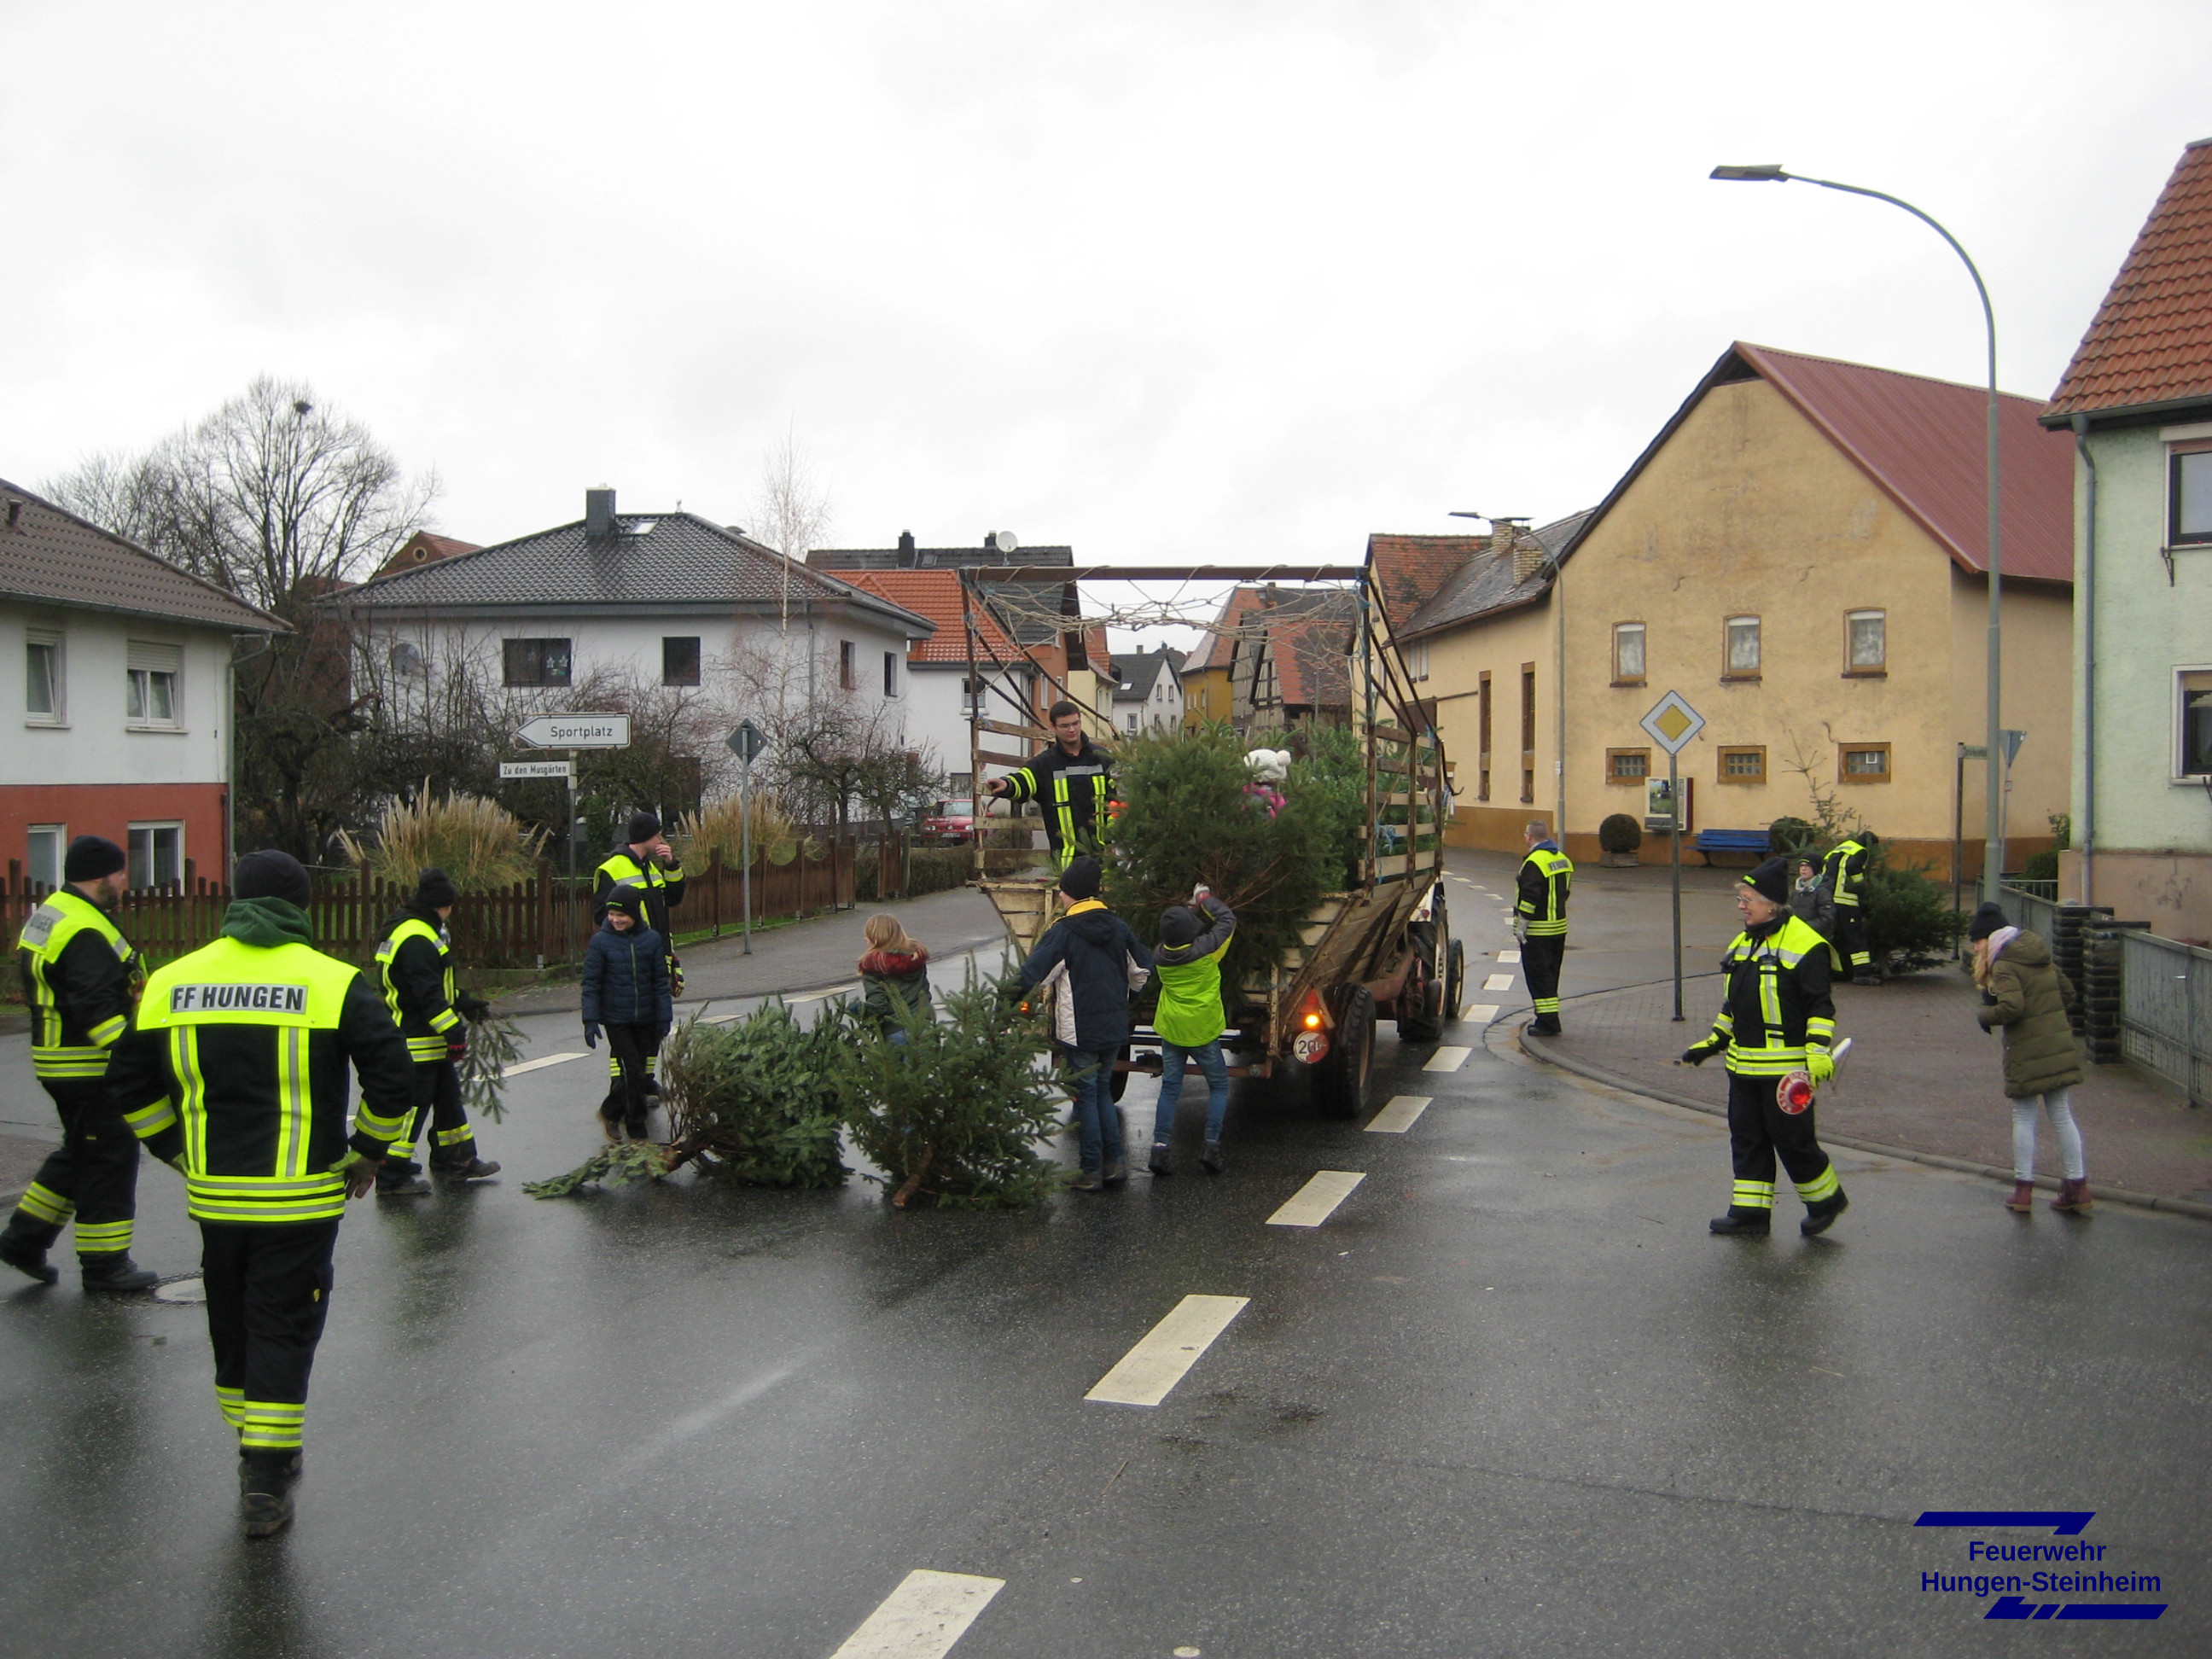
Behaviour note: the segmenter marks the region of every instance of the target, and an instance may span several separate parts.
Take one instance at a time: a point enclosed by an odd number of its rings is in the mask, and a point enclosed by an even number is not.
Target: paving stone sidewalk
[[[1823,1139],[1850,1139],[1972,1167],[2010,1180],[2012,1115],[2002,1089],[2000,1038],[1983,1034],[1972,1017],[1978,997],[1969,980],[1954,969],[1935,969],[1872,988],[1837,987],[1838,1036],[1856,1039],[1839,1079],[1822,1091],[1817,1109]],[[1593,994],[1565,1002],[1563,1036],[1522,1040],[1526,1052],[1630,1091],[1710,1111],[1723,1110],[1727,1085],[1718,1060],[1695,1070],[1675,1063],[1680,1053],[1708,1032],[1720,994],[1717,975],[1684,980],[1684,1024],[1673,1024],[1670,981]],[[2094,1065],[2071,1099],[2084,1139],[2091,1188],[2142,1196],[2212,1218],[2212,1113],[2196,1109],[2132,1066]],[[2044,1123],[2038,1137],[2038,1173],[2054,1181],[2058,1170],[2056,1140]]]

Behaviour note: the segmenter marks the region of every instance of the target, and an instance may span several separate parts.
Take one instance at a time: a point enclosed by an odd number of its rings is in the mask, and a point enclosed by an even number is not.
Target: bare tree
[[[789,426],[776,446],[763,456],[759,494],[747,532],[752,538],[781,554],[787,562],[782,577],[780,611],[781,627],[788,629],[790,605],[790,562],[803,562],[808,551],[825,540],[832,520],[828,490],[817,481],[809,460]]]

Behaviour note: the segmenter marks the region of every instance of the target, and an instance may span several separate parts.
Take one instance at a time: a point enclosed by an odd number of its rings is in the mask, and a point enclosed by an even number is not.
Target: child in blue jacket
[[[598,1110],[606,1139],[618,1141],[625,1130],[634,1141],[647,1136],[647,1060],[657,1054],[672,1024],[672,1006],[665,943],[641,915],[642,898],[632,890],[617,888],[608,896],[605,922],[592,938],[584,966],[581,1012],[586,1047],[594,1048],[604,1027],[610,1049],[611,1088]]]

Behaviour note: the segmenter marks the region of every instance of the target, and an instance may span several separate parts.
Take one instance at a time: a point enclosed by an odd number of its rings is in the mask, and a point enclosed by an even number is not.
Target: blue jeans
[[[1229,1095],[1229,1079],[1225,1060],[1218,1039],[1199,1046],[1188,1048],[1162,1042],[1163,1076],[1155,1114],[1153,1139],[1157,1143],[1170,1142],[1179,1097],[1186,1073],[1186,1062],[1194,1063],[1207,1081],[1209,1090],[1205,1135],[1206,1142],[1218,1142],[1221,1136]]]
[[[1066,1083],[1072,1093],[1082,1169],[1089,1172],[1100,1172],[1103,1164],[1121,1164],[1126,1157],[1120,1113],[1111,1094],[1110,1081],[1119,1053],[1119,1044],[1099,1049],[1085,1049],[1060,1045],[1060,1054],[1066,1068]]]

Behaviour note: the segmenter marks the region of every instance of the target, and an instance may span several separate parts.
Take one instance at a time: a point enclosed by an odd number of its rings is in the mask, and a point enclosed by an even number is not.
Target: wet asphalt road
[[[1385,1032],[1371,1101],[1429,1095],[1434,1104],[1402,1135],[1316,1121],[1301,1098],[1252,1085],[1232,1104],[1225,1179],[1195,1170],[1199,1085],[1185,1095],[1178,1176],[1018,1216],[890,1212],[869,1186],[809,1196],[733,1191],[690,1178],[573,1201],[532,1202],[518,1185],[588,1153],[598,1056],[518,1079],[507,1123],[483,1132],[502,1183],[350,1214],[313,1395],[298,1526],[274,1544],[240,1540],[199,1310],[26,1289],[0,1294],[3,1650],[38,1654],[829,1656],[915,1567],[1006,1581],[954,1651],[962,1659],[1055,1656],[1945,1654],[2207,1650],[2212,1229],[2108,1205],[2087,1223],[2006,1216],[1988,1183],[1853,1154],[1840,1159],[1853,1207],[1827,1239],[1800,1241],[1790,1199],[1770,1243],[1707,1237],[1728,1185],[1725,1139],[1711,1119],[1624,1102],[1481,1046],[1450,1073]],[[2161,1574],[2164,1620],[2122,1626],[1987,1623],[1987,1600],[1921,1590],[1923,1572],[1964,1571],[1967,1535],[1913,1528],[1928,1507],[2094,1509],[2104,1570]],[[1158,1408],[1089,1403],[1083,1394],[1183,1295],[1252,1299]],[[168,1172],[148,1166],[139,1257],[169,1271],[197,1254]],[[1268,1227],[1265,1218],[1321,1168],[1367,1176],[1322,1227]],[[545,1020],[533,1053],[575,1048],[566,1021]]]

